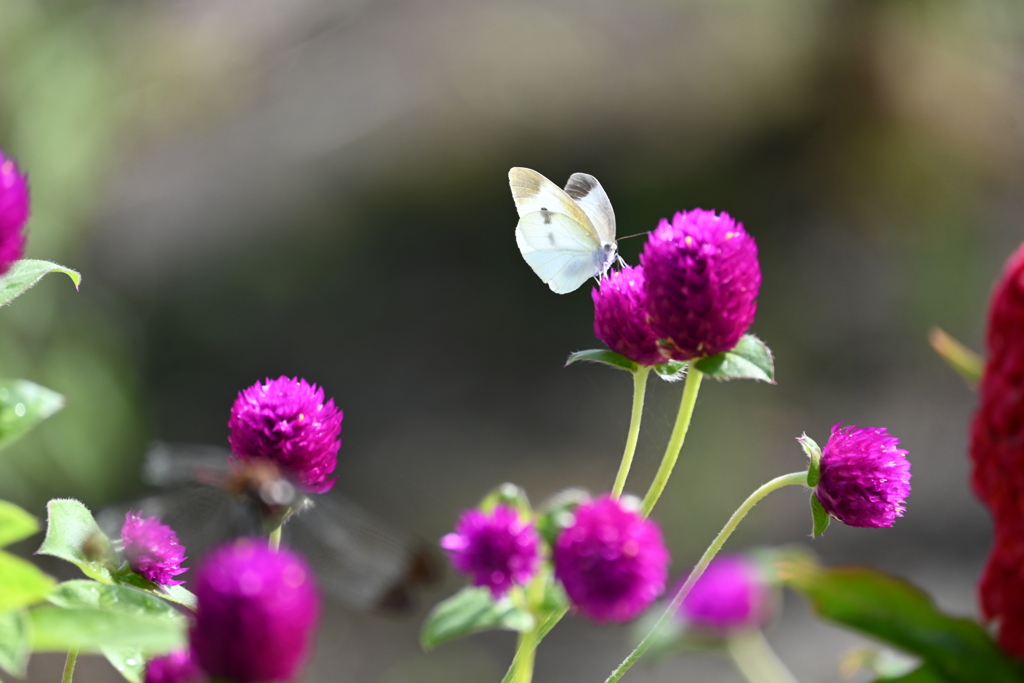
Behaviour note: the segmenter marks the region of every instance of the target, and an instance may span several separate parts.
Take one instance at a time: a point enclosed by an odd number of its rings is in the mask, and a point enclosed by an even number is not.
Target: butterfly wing
[[[526,214],[520,220],[516,229],[516,240],[524,258],[534,271],[555,293],[562,294],[576,290],[586,281],[602,272],[604,250],[593,233],[567,215],[543,210]]]
[[[615,245],[616,227],[614,212],[608,196],[596,178],[588,174],[582,173],[574,173],[569,179],[565,188],[565,193],[579,205],[589,218],[602,245],[608,243]]]
[[[519,217],[539,211],[548,211],[565,215],[592,234],[595,240],[599,240],[599,236],[586,213],[568,194],[541,174],[531,169],[516,167],[509,170],[509,182]]]

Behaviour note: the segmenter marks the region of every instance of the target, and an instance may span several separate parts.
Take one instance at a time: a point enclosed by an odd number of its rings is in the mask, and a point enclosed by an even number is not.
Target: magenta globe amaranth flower
[[[715,558],[694,585],[681,606],[679,614],[696,628],[722,636],[738,631],[761,626],[770,618],[773,605],[773,593],[757,563],[748,557],[740,555],[723,555]]]
[[[121,531],[121,536],[125,556],[132,571],[149,581],[168,586],[185,583],[173,578],[188,570],[179,566],[186,558],[185,547],[180,544],[174,531],[156,518],[144,517],[129,510]]]
[[[910,463],[906,456],[908,451],[898,448],[898,439],[889,435],[885,428],[859,428],[852,425],[842,428],[839,423],[833,426],[831,435],[822,452],[820,467],[820,478],[815,489],[815,494],[825,510],[831,515],[849,526],[878,528],[892,526],[895,519],[904,514],[903,502],[910,492]]]
[[[495,598],[499,598],[509,591],[514,584],[525,585],[532,577],[539,561],[538,546],[538,536],[532,522],[521,518],[518,512],[511,507],[499,505],[489,514],[476,510],[468,510],[460,518],[453,533],[446,534],[441,540],[440,545],[445,550],[458,571],[471,576],[473,585],[488,587]]]
[[[336,468],[343,414],[331,398],[325,402],[323,390],[303,379],[283,377],[258,383],[240,392],[231,410],[229,443],[234,454],[239,460],[266,459],[272,461],[293,478],[309,493],[323,493],[331,489],[336,479],[330,477]]]
[[[553,554],[556,577],[561,581],[573,605],[596,622],[627,621],[635,617],[663,592],[665,585],[669,556],[657,524],[606,495],[593,501],[581,505],[575,510],[573,523],[558,536]]]
[[[15,163],[0,150],[0,274],[6,273],[14,262],[22,257],[25,245],[25,238],[22,229],[29,217],[29,196],[27,180],[17,167]]]
[[[181,650],[150,660],[146,666],[144,683],[203,683],[207,680],[201,669],[195,664],[188,650]]]
[[[647,321],[648,315],[646,305],[647,297],[644,287],[644,272],[642,266],[632,267],[627,266],[618,271],[614,271],[600,281],[599,287],[591,290],[595,309],[594,324],[595,335],[613,351],[641,365],[653,365],[665,362],[657,338]]]
[[[664,218],[650,236],[640,257],[644,272],[650,325],[672,359],[688,360],[717,354],[732,349],[753,323],[761,278],[756,245],[741,224],[725,213],[696,209],[676,214],[670,222]]]
[[[264,683],[290,681],[296,678],[309,653],[319,612],[319,599],[311,570],[303,560],[285,549],[275,552],[259,539],[241,539],[214,550],[196,572],[193,589],[197,599],[197,609],[190,633],[191,652],[194,659],[209,676],[234,683]]]

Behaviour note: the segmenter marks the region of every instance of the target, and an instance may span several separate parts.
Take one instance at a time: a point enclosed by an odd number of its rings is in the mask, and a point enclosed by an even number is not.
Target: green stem
[[[277,553],[280,547],[283,524],[271,531],[270,533],[268,542],[270,549]]]
[[[641,511],[644,517],[649,515],[662,493],[672,472],[685,439],[690,423],[703,373],[694,367],[691,362],[688,370],[678,414],[670,439],[658,471],[642,503]]]
[[[72,683],[73,676],[79,649],[72,649],[68,651],[66,662],[63,670],[62,683]]]
[[[538,642],[537,633],[537,629],[534,628],[529,631],[519,634],[518,643],[514,664],[514,673],[512,677],[512,683],[531,683],[533,675],[536,649]]]
[[[762,499],[770,493],[782,487],[793,485],[806,485],[807,472],[803,471],[780,476],[763,485],[750,495],[733,514],[700,559],[655,626],[634,650],[607,679],[605,683],[616,683],[625,673],[643,654],[651,645],[658,630],[664,626],[676,613],[691,589],[734,530],[751,509]]]
[[[636,448],[639,434],[644,404],[646,385],[651,368],[650,366],[642,366],[633,374],[634,382],[634,391],[631,418],[626,444],[619,469],[612,488],[611,496],[614,500],[621,495],[632,463]]]
[[[799,683],[773,650],[759,629],[737,634],[727,640],[726,649],[739,670],[749,683]]]

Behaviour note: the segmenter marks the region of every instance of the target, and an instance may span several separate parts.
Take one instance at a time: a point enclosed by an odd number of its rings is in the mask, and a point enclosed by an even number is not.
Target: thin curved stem
[[[277,553],[280,547],[283,525],[280,525],[269,534],[268,542],[270,549]]]
[[[611,497],[616,500],[623,491],[631,466],[637,445],[643,411],[647,379],[651,370],[651,366],[642,366],[633,374],[634,384],[634,392],[630,424],[625,447],[620,466],[611,491]]]
[[[689,575],[686,581],[676,594],[657,623],[634,650],[607,679],[605,683],[616,683],[625,673],[643,654],[651,645],[658,630],[673,617],[692,588],[715,556],[741,521],[758,502],[770,493],[782,487],[793,485],[806,485],[807,472],[803,471],[780,476],[761,486],[750,495],[733,514],[705,552]]]
[[[536,649],[538,643],[537,634],[537,629],[535,628],[523,633],[519,634],[517,650],[514,665],[514,673],[512,677],[512,683],[531,683],[533,675]]]
[[[727,651],[737,667],[749,683],[799,683],[768,643],[760,629],[750,631],[734,635],[727,640],[726,647]]]
[[[700,370],[696,369],[691,362],[688,369],[678,414],[670,439],[658,471],[642,503],[641,510],[644,517],[648,516],[660,497],[668,481],[677,460],[688,430],[703,374]]]
[[[64,668],[62,678],[62,683],[72,683],[73,676],[76,664],[78,653],[78,649],[73,649],[68,651],[67,657]]]

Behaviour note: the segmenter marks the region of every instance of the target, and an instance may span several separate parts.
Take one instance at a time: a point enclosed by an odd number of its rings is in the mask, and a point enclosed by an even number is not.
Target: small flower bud
[[[826,512],[848,525],[855,527],[891,527],[896,517],[902,516],[905,510],[903,503],[910,492],[910,462],[906,459],[907,451],[898,448],[898,439],[889,435],[885,428],[858,428],[852,425],[842,428],[839,423],[833,426],[830,438],[822,452],[819,480],[814,492]]]
[[[132,571],[149,581],[168,586],[179,585],[185,582],[172,578],[188,570],[179,566],[186,558],[185,547],[180,544],[174,531],[156,518],[144,517],[137,513],[129,511],[121,531],[121,536],[125,556]]]
[[[670,557],[656,523],[623,506],[622,501],[605,496],[575,508],[573,523],[558,536],[553,554],[556,577],[562,582],[573,605],[596,622],[624,622],[634,618],[663,592],[667,575],[667,567]]]
[[[149,661],[146,666],[144,683],[203,683],[207,680],[204,674],[193,661],[188,650],[174,651],[167,655],[155,658]]]
[[[258,539],[241,539],[215,549],[196,572],[194,588],[197,600],[197,610],[190,632],[191,653],[194,659],[209,676],[234,683],[266,683],[292,680],[297,677],[310,649],[319,612],[319,598],[310,568],[299,557],[284,549],[274,552]]]
[[[754,560],[742,555],[726,555],[716,557],[708,566],[684,600],[678,613],[697,629],[723,637],[742,630],[761,627],[770,619],[773,609],[773,594],[758,565]]]
[[[632,267],[626,266],[620,270],[614,271],[600,281],[599,288],[591,290],[595,309],[594,326],[595,335],[613,351],[641,365],[655,365],[665,362],[656,336],[648,324],[646,304],[647,296],[644,290],[644,275],[642,266]]]
[[[532,577],[539,561],[537,533],[532,523],[521,518],[517,511],[505,505],[497,505],[490,515],[478,510],[468,510],[460,517],[454,532],[444,536],[440,543],[459,572],[470,575],[475,586],[488,586],[496,600],[507,593],[514,584],[525,585]]]
[[[25,246],[25,238],[22,229],[29,217],[29,196],[27,180],[12,160],[8,158],[0,150],[0,274],[6,273],[14,262],[22,257]]]
[[[343,413],[335,407],[333,399],[325,401],[323,389],[302,379],[282,377],[256,384],[240,392],[232,408],[228,425],[230,429],[229,442],[235,457],[241,460],[268,459],[296,480],[305,491],[312,493],[325,493],[333,487],[335,479],[330,477],[336,467]]]
[[[717,354],[732,349],[753,323],[761,278],[756,245],[741,224],[725,213],[695,209],[688,212],[676,213],[671,223],[664,218],[648,240],[640,257],[643,266],[650,324],[670,357],[676,360],[688,360]]]

